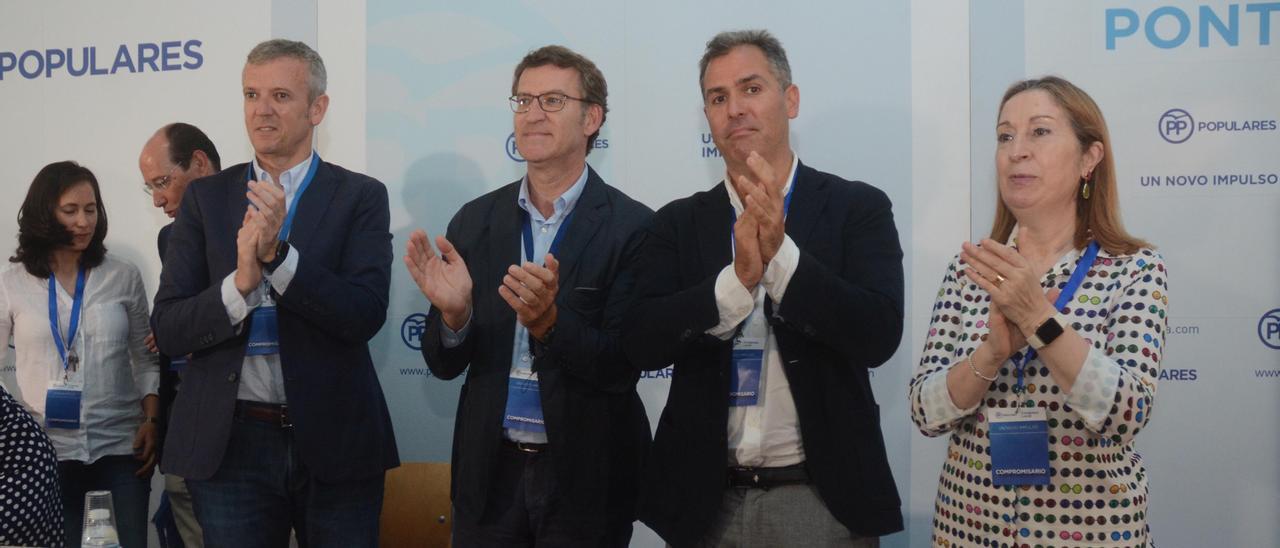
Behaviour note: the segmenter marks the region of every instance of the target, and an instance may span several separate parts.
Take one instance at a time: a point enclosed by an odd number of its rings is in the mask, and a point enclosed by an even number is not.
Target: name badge
[[[279,338],[278,333],[277,310],[275,306],[265,304],[256,308],[251,315],[249,339],[246,354],[251,356],[279,354]]]
[[[989,435],[992,464],[993,484],[999,486],[1049,485],[1049,456],[1048,429],[1045,410],[1039,407],[1020,407],[1011,409],[989,409]]]
[[[56,386],[48,389],[46,396],[45,408],[46,428],[71,429],[78,429],[80,425],[81,397],[82,393],[78,387],[70,386]]]
[[[732,353],[732,373],[730,377],[730,405],[736,407],[758,405],[759,399],[760,381],[764,358],[764,347],[765,339],[760,337],[742,337],[735,338]]]
[[[537,378],[528,378],[512,375],[509,379],[506,409],[503,424],[504,428],[536,433],[545,433],[546,431],[541,404],[539,384]]]

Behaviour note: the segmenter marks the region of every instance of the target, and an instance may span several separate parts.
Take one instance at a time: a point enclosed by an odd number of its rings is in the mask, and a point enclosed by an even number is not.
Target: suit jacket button
[[[227,378],[228,382],[236,382],[236,381],[238,377],[237,373],[233,372],[229,374]]]

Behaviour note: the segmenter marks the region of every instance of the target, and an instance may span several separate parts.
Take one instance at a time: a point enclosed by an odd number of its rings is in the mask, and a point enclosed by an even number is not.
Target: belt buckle
[[[521,441],[517,441],[513,440],[518,451],[530,454],[535,454],[540,453],[540,449],[532,447]]]
[[[283,429],[287,429],[292,428],[293,425],[289,419],[287,412],[287,405],[280,405],[280,427]]]
[[[760,488],[760,480],[759,469],[752,467],[731,467],[732,472],[730,475],[730,483],[733,483],[733,477],[736,476],[747,480],[749,477],[750,485],[743,485],[743,487]]]

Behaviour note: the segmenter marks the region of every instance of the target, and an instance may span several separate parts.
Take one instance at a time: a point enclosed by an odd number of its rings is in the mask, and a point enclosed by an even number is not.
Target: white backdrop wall
[[[0,5],[0,220],[4,257],[12,253],[18,208],[34,172],[51,161],[74,158],[98,174],[112,222],[109,249],[139,266],[152,293],[159,277],[154,233],[167,222],[140,190],[137,153],[154,128],[176,119],[195,123],[212,136],[228,165],[249,159],[237,89],[244,55],[255,42],[277,35],[316,45],[329,67],[332,106],[316,142],[325,159],[368,172],[389,185],[397,250],[413,227],[438,233],[463,202],[519,177],[524,170],[508,146],[512,117],[505,103],[513,67],[529,48],[560,42],[594,59],[609,80],[611,111],[590,161],[606,180],[653,207],[715,184],[722,172],[699,107],[696,62],[706,39],[722,29],[769,27],[787,46],[802,99],[792,143],[803,160],[818,168],[873,183],[893,199],[908,274],[907,321],[902,348],[873,378],[909,530],[886,540],[888,546],[927,546],[936,482],[946,443],[916,434],[907,416],[904,388],[918,357],[941,271],[962,240],[986,234],[994,204],[993,124],[1000,94],[1015,79],[1046,73],[1062,74],[1094,94],[1111,124],[1127,225],[1160,246],[1171,269],[1171,329],[1155,421],[1139,443],[1153,478],[1151,520],[1161,546],[1279,546],[1280,456],[1280,309],[1280,252],[1273,240],[1280,227],[1276,118],[1280,117],[1280,17],[1274,3],[1180,2],[1025,2],[914,0],[909,3],[813,3],[783,8],[767,2],[507,2],[469,6],[447,2],[296,0],[178,3],[143,0],[103,4],[62,1]],[[447,461],[459,383],[431,379],[413,346],[417,316],[428,307],[396,263],[388,322],[372,344],[404,461]],[[139,45],[196,41],[200,60],[181,70],[138,69]],[[78,70],[83,47],[93,47],[102,75],[71,76],[63,67],[36,75],[35,51],[72,48]],[[641,380],[640,390],[652,417],[662,410],[667,382],[660,373]],[[638,528],[635,546],[661,546],[653,533]],[[121,44],[132,62],[109,73]],[[1182,116],[1195,122],[1189,135],[1175,133]],[[9,382],[12,360],[0,366],[0,381]]]

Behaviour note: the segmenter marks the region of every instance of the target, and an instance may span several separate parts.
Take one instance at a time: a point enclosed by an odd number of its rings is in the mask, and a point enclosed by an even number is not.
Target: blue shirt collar
[[[517,203],[519,207],[529,213],[531,219],[539,223],[548,222],[558,222],[572,211],[584,190],[589,171],[589,166],[584,166],[582,173],[573,185],[556,199],[554,203],[554,212],[550,218],[544,218],[541,213],[532,203],[528,187],[529,183],[527,174],[521,181]]]

